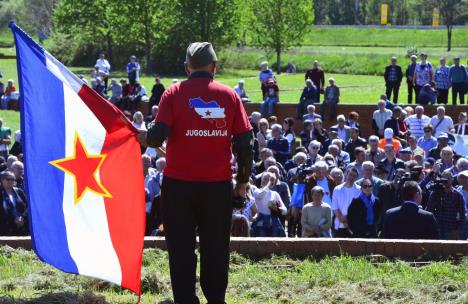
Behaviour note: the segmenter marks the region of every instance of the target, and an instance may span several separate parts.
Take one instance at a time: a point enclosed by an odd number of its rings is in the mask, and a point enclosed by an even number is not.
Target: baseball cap
[[[394,132],[393,133],[393,129],[389,128],[386,128],[384,131],[384,137],[385,139],[389,139],[393,138]]]
[[[412,154],[412,152],[411,148],[407,147],[407,148],[402,149],[398,152],[401,154]]]
[[[434,158],[430,157],[426,159],[424,164],[427,165],[434,165],[434,164],[436,160]]]
[[[437,138],[437,140],[443,139],[448,140],[449,138],[447,134],[445,133],[441,133]]]
[[[195,42],[191,43],[187,49],[186,58],[186,62],[191,64],[189,65],[194,68],[198,68],[203,67],[213,62],[218,61],[216,54],[213,48],[211,43],[207,42]]]

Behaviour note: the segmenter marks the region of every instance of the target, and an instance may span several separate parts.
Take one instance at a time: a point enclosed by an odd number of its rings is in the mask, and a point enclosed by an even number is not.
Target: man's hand
[[[237,183],[233,191],[233,196],[238,197],[248,198],[247,197],[247,193],[246,195],[247,189],[247,183]]]
[[[141,145],[145,147],[147,147],[147,142],[146,137],[147,131],[145,130],[138,130],[137,138],[140,144]]]

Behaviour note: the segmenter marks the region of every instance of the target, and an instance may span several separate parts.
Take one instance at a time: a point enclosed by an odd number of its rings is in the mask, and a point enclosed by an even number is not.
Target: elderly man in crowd
[[[333,192],[332,203],[332,209],[335,215],[335,221],[334,225],[335,231],[335,237],[350,237],[351,235],[348,224],[346,216],[347,216],[348,208],[352,201],[355,197],[359,196],[360,192],[360,186],[356,185],[355,182],[358,177],[358,173],[356,169],[352,167],[346,170],[345,181],[343,184],[336,186]]]
[[[372,128],[377,136],[382,137],[384,136],[385,123],[392,115],[392,111],[386,108],[386,103],[383,99],[378,102],[378,110],[374,111],[372,118]]]
[[[456,56],[453,60],[454,64],[450,68],[449,73],[449,77],[452,88],[452,99],[453,105],[457,105],[457,94],[461,103],[459,104],[464,104],[464,95],[466,88],[466,84],[468,81],[468,75],[467,71],[463,65],[460,65],[460,57]]]
[[[347,143],[349,140],[351,135],[351,131],[350,127],[345,124],[346,123],[346,119],[344,115],[338,115],[337,120],[337,124],[331,127],[335,129],[336,129],[338,134],[338,138],[342,140],[344,142],[342,143]]]
[[[315,105],[308,105],[307,108],[307,114],[306,114],[302,117],[304,121],[308,120],[313,122],[317,119],[321,119],[322,117],[314,111],[316,111],[316,109]]]
[[[369,161],[364,161],[362,164],[362,177],[356,181],[356,185],[361,185],[364,179],[368,179],[371,181],[373,192],[373,193],[376,197],[378,192],[379,187],[385,182],[383,180],[375,176],[374,173],[375,166],[373,162]]]
[[[440,60],[440,66],[436,68],[435,73],[434,79],[435,83],[435,87],[437,91],[437,103],[440,104],[447,104],[448,100],[448,91],[450,87],[451,83],[450,82],[449,72],[450,68],[446,66],[446,61],[445,57],[441,57]]]
[[[319,93],[312,80],[308,79],[306,81],[306,85],[303,90],[302,94],[301,94],[297,110],[297,119],[302,119],[305,111],[309,105],[310,105],[317,102]]]
[[[426,210],[434,214],[439,225],[441,236],[444,239],[449,239],[456,240],[459,238],[460,232],[465,226],[466,212],[464,199],[462,194],[452,187],[453,181],[453,176],[450,170],[448,169],[442,172],[441,177],[446,179],[443,189],[436,189],[430,194]]]
[[[371,135],[369,138],[369,147],[365,152],[365,159],[366,161],[370,161],[375,164],[373,165],[378,165],[380,161],[384,158],[385,158],[385,153],[383,149],[379,147],[379,138],[375,135]]]
[[[437,114],[432,117],[430,121],[430,123],[433,127],[434,132],[434,136],[437,137],[442,133],[450,133],[454,131],[454,126],[452,118],[449,116],[445,115],[445,110],[444,106],[440,106],[438,107],[437,108]]]
[[[400,127],[400,120],[402,113],[402,108],[398,106],[397,106],[393,109],[392,114],[392,116],[385,122],[384,127],[385,129],[390,128],[393,130],[393,134],[396,138],[402,142],[403,142],[406,135],[406,134]]]
[[[325,106],[328,106],[329,116],[329,120],[332,121],[335,116],[336,109],[336,105],[339,103],[340,99],[340,90],[338,86],[336,84],[334,79],[332,78],[328,78],[329,84],[326,88],[324,94],[324,100],[322,104],[321,105],[321,116],[325,119],[324,114]]]
[[[442,149],[448,146],[449,139],[447,134],[445,133],[441,133],[437,138],[437,145],[428,151],[427,156],[428,158],[432,158],[436,160],[440,158],[440,156]]]
[[[333,139],[332,142],[331,146],[335,146],[338,148],[338,152],[333,149],[328,151],[329,153],[335,157],[337,164],[338,167],[346,168],[350,162],[350,156],[347,152],[342,150],[343,144],[343,142],[339,139]]]
[[[234,89],[238,96],[241,98],[242,102],[250,102],[250,100],[246,93],[244,86],[245,84],[245,82],[242,78],[240,81],[239,79],[238,85],[235,86]]]
[[[283,136],[283,130],[280,124],[274,124],[271,128],[272,138],[268,140],[267,147],[272,150],[275,158],[278,162],[284,165],[288,159],[290,154],[290,149],[288,140]]]
[[[411,58],[411,62],[407,67],[405,74],[406,74],[406,78],[408,89],[408,104],[412,104],[413,91],[415,91],[415,88],[413,82],[414,71],[417,63],[417,56],[413,54],[410,58]],[[416,95],[415,100],[417,96],[418,95]]]
[[[468,135],[468,131],[467,114],[466,112],[460,112],[459,115],[458,119],[458,123],[454,126],[454,133],[458,135]]]
[[[456,188],[462,195],[464,199],[465,209],[465,222],[468,218],[468,169],[463,171],[462,171],[458,174],[457,178],[459,186]],[[462,229],[460,239],[463,240],[468,240],[468,227],[466,224],[464,229]]]
[[[430,123],[431,119],[428,116],[424,115],[424,107],[420,105],[418,105],[415,109],[415,114],[409,116],[405,119],[405,123],[407,124],[412,135],[416,137],[418,139],[423,136],[424,136],[424,126],[425,126]]]
[[[403,76],[401,66],[397,65],[397,59],[394,55],[391,59],[391,64],[385,68],[384,76],[386,88],[386,95],[390,100],[393,91],[393,101],[396,105],[398,102],[398,96],[399,90]]]
[[[325,77],[324,72],[320,67],[319,63],[316,59],[313,63],[313,65],[312,69],[308,70],[305,75],[305,79],[311,79],[314,84],[318,92],[317,97],[317,101],[315,102],[319,103],[320,101],[320,94],[324,94],[325,81]]]

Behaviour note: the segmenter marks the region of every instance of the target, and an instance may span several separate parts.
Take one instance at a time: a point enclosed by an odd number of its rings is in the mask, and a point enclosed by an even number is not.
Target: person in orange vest
[[[395,153],[395,155],[397,155],[399,150],[402,148],[400,141],[394,138],[394,133],[392,129],[390,128],[386,128],[384,131],[384,138],[379,140],[379,148],[383,149],[388,145],[392,145],[394,149]]]

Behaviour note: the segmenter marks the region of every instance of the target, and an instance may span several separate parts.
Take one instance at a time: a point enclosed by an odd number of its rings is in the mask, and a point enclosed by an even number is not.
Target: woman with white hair
[[[266,84],[269,79],[273,79],[275,78],[272,70],[270,69],[267,61],[265,61],[260,64],[259,80],[261,84],[262,97],[263,96],[265,95],[266,85]]]
[[[136,112],[135,112],[133,116],[133,120],[132,124],[136,129],[141,130],[146,130],[146,126],[144,122],[144,117],[142,113],[143,112],[138,111]]]

